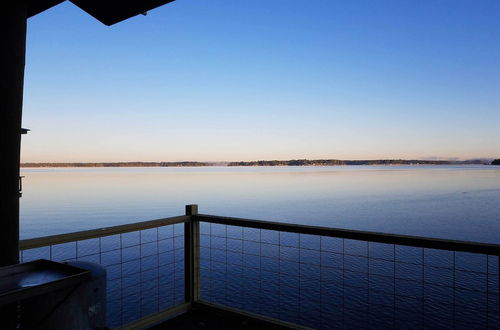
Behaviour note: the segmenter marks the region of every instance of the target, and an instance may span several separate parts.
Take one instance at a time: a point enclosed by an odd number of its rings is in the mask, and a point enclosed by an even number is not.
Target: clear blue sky
[[[239,160],[308,158],[368,159],[383,158],[453,158],[500,157],[500,0],[354,1],[311,0],[179,0],[110,27],[105,26],[67,1],[30,19],[28,29],[23,126],[33,130],[23,140],[23,161],[120,161]]]

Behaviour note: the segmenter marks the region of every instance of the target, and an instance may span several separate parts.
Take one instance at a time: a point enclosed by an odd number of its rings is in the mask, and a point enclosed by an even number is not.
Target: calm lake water
[[[198,203],[202,213],[374,231],[500,243],[500,168],[491,166],[347,166],[343,167],[277,167],[137,168],[23,169],[24,193],[21,202],[21,235],[25,238],[103,227],[183,214],[185,204]],[[200,255],[201,299],[320,329],[500,329],[499,304],[499,261],[497,256],[438,250],[215,224],[200,223]],[[23,261],[45,258],[61,261],[79,260],[100,263],[107,270],[107,316],[110,327],[116,327],[184,301],[184,241],[183,224],[162,227],[27,250],[22,253]]]
[[[492,166],[344,166],[340,167],[216,167],[194,168],[72,168],[22,169],[24,191],[21,201],[21,238],[28,238],[128,223],[183,214],[185,204],[199,204],[201,213],[383,232],[500,243],[500,168]]]

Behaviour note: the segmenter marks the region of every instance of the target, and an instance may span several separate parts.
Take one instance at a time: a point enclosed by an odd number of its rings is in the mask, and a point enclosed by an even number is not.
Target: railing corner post
[[[196,204],[190,204],[185,206],[185,213],[187,216],[196,215],[198,214],[198,205]]]
[[[199,241],[200,237],[199,222],[191,218],[190,221],[186,222],[184,226],[185,230],[185,242],[184,246],[185,260],[185,301],[191,303],[197,301],[199,297],[200,285],[200,278]],[[198,215],[198,205],[194,204],[190,205],[186,205],[186,216]]]

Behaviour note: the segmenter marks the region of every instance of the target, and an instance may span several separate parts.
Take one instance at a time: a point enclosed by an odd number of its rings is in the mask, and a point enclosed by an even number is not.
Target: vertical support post
[[[0,266],[18,263],[19,259],[19,180],[21,128],[24,77],[27,9],[25,0],[3,2],[0,12],[0,20],[2,35],[1,69],[0,84],[1,101],[0,110],[0,153],[2,157],[0,164],[0,193],[2,197],[0,201],[0,224],[2,229],[0,233]]]
[[[192,217],[198,214],[198,205],[186,205],[186,215],[190,217],[189,221],[185,223],[184,231],[185,241],[184,252],[185,250],[185,302],[193,302],[198,300],[199,296],[199,280],[200,276],[199,271],[199,237],[200,233],[199,228],[199,222]]]

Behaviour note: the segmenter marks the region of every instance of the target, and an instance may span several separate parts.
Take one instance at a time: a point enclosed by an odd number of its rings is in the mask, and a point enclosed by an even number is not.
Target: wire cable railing
[[[21,242],[20,261],[25,262],[40,259],[45,259],[62,262],[85,261],[99,264],[105,268],[107,273],[107,322],[109,327],[114,328],[122,326],[159,312],[185,303],[184,266],[184,222],[189,221],[189,217],[176,217],[133,224],[87,231],[26,240]]]
[[[41,258],[59,261],[83,260],[100,264],[107,269],[107,316],[109,327],[131,327],[152,324],[193,307],[211,307],[243,314],[287,327],[306,327],[318,329],[372,328],[397,329],[500,329],[499,284],[499,245],[327,228],[197,214],[197,205],[187,205],[185,216],[21,241],[20,259],[24,262]]]
[[[199,215],[193,219],[200,222],[200,300],[234,308],[315,329],[436,329],[499,329],[499,246],[495,245],[356,231],[276,223],[213,216]]]

